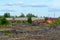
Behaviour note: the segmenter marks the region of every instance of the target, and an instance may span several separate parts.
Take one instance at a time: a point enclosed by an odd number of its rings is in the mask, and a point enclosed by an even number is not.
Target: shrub
[[[60,19],[57,19],[56,21],[51,24],[50,23],[50,27],[57,27],[55,26],[60,25]]]
[[[31,16],[30,18],[29,16],[27,22],[31,24],[32,22]]]
[[[4,17],[10,17],[10,13],[4,13]]]
[[[10,23],[5,19],[7,18],[3,17],[1,18],[0,19],[0,25],[8,25]]]

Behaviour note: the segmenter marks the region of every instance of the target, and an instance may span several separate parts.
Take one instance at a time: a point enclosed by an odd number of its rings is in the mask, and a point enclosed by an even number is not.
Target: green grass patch
[[[13,36],[13,33],[8,31],[3,31],[4,35],[9,36]]]
[[[28,27],[23,29],[26,30],[30,30],[28,31],[33,30],[37,30],[45,27],[39,26],[35,26],[33,27]]]

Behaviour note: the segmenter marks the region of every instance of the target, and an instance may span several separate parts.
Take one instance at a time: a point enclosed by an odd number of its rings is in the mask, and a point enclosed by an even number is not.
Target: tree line
[[[4,15],[0,16],[0,25],[8,25],[9,23],[9,21],[5,18],[9,18],[13,17],[11,18],[17,17],[15,18],[19,17],[17,18],[26,17],[28,18],[27,22],[31,24],[32,23],[32,19],[30,18],[34,17],[38,17],[30,13],[25,16],[22,12],[20,16],[11,16],[10,13],[4,13]]]
[[[14,16],[11,16],[10,13],[4,13],[4,15],[0,16],[1,18],[3,16],[7,18],[14,17],[38,17],[34,15],[35,14],[29,13],[25,16],[22,12],[21,15],[17,16],[18,15]]]
[[[6,25],[10,24],[8,20],[6,20],[6,18],[15,17],[15,16],[11,16],[10,13],[4,13],[4,15],[2,16],[0,16],[0,25]],[[16,17],[20,17],[21,18],[22,17],[27,17],[28,18],[27,22],[31,24],[32,23],[32,19],[30,18],[34,17],[38,17],[34,15],[29,13],[30,14],[28,14],[25,16],[22,12],[20,16],[16,16]],[[53,27],[53,26],[60,25],[60,17],[58,18],[57,19],[57,20],[51,24],[49,25]],[[45,17],[45,21],[48,20],[48,17]]]

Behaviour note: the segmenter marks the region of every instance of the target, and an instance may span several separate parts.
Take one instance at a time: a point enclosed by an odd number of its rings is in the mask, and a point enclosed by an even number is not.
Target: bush
[[[4,13],[4,17],[10,17],[10,13]]]
[[[38,17],[36,16],[31,13],[30,13],[25,16],[27,17]]]
[[[50,27],[55,27],[59,25],[60,25],[60,19],[57,19],[56,21],[51,24],[50,23]]]
[[[5,19],[7,18],[3,17],[1,18],[0,19],[0,25],[8,25],[10,23]]]
[[[9,36],[13,36],[13,33],[8,31],[3,31],[4,35]]]
[[[22,12],[21,15],[18,17],[25,17],[25,16]]]
[[[29,16],[27,22],[31,24],[32,22],[31,16],[30,18]]]

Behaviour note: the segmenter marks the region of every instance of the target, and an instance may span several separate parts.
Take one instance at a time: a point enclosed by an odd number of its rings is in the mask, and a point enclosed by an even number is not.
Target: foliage
[[[36,30],[43,29],[45,27],[43,26],[33,26],[31,27],[27,27],[23,29],[26,30],[30,30],[28,31]]]
[[[22,12],[21,15],[18,17],[25,17],[25,16]]]
[[[57,27],[55,26],[60,25],[60,19],[59,17],[56,21],[51,24],[50,23],[50,27]]]
[[[29,24],[27,25],[31,24],[27,22],[29,21],[25,21],[24,24]]]
[[[59,25],[60,23],[60,19],[59,19],[54,23],[57,25]]]
[[[8,36],[12,36],[14,34],[11,32],[7,31],[3,31],[4,34]]]
[[[4,13],[4,17],[10,17],[10,13]]]
[[[48,20],[48,17],[45,17],[45,21]]]
[[[10,23],[5,19],[7,18],[3,17],[1,18],[0,19],[0,25],[8,25]]]
[[[38,17],[30,13],[25,16],[27,17]]]
[[[4,16],[0,16],[0,18],[2,17]]]
[[[29,16],[27,22],[31,24],[32,22],[31,16],[30,18]]]

